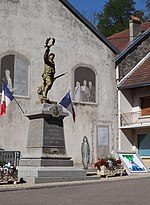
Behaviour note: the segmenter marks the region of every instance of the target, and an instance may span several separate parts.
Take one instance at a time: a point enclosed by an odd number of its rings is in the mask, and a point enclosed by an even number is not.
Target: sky
[[[79,12],[83,14],[83,12],[88,16],[92,15],[92,13],[96,11],[97,12],[99,12],[103,10],[104,5],[106,1],[107,0],[68,0]],[[135,0],[136,5],[135,6],[136,9],[145,10],[144,0]]]

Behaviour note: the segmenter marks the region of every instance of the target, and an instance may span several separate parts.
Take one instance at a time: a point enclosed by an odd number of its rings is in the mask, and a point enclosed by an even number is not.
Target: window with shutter
[[[141,112],[142,116],[149,115],[150,115],[150,96],[146,97],[141,98]]]

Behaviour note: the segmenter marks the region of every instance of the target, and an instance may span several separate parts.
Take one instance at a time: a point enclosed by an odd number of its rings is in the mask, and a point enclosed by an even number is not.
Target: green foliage
[[[0,160],[0,167],[2,167],[7,163],[5,161]]]
[[[141,17],[143,16],[143,12],[135,9],[135,4],[134,0],[109,0],[104,6],[104,10],[98,15],[99,17],[98,30],[106,36],[106,37],[122,31],[128,29],[129,19],[131,15],[136,15],[134,14],[139,13]]]
[[[111,161],[113,166],[116,166],[117,164],[117,162],[115,158],[111,156],[108,156],[103,160],[107,161]]]
[[[146,7],[150,13],[150,0],[147,0],[146,3]]]
[[[146,2],[146,6],[148,13],[148,17],[150,20],[150,0],[147,0]]]

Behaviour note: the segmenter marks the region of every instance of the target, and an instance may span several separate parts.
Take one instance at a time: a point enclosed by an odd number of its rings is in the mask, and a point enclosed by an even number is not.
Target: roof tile
[[[133,88],[138,87],[144,86],[148,84],[150,84],[150,57],[146,60],[126,79],[125,80],[119,87],[121,89]]]
[[[109,37],[108,38],[109,41],[117,48],[122,52],[129,44],[129,29],[124,31],[123,31],[115,34]],[[149,27],[150,29],[150,21],[149,21],[147,22],[146,22],[142,24],[141,25],[141,31],[146,31]]]

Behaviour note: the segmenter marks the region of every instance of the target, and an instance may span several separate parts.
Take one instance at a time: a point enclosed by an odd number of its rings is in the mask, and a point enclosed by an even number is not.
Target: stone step
[[[32,166],[34,167],[28,166],[19,166],[18,169],[19,173],[18,177],[21,178],[22,178],[26,181],[33,184],[38,183],[47,183],[56,182],[75,181],[88,180],[93,179],[94,176],[97,180],[97,176],[95,170],[90,169],[86,170],[80,167],[71,167],[73,166],[68,167],[64,166],[65,167],[44,167],[46,166],[40,167],[36,166],[38,167]]]
[[[41,183],[47,183],[62,182],[74,181],[78,181],[91,180],[100,179],[100,176],[99,178],[96,174],[95,176],[91,176],[79,177],[73,177],[75,176],[71,177],[72,176],[68,177],[36,177],[33,179],[34,181],[35,182],[31,181],[36,184]]]
[[[57,166],[58,167],[67,166],[71,167],[69,166],[73,166],[73,161],[69,159],[65,158],[67,159],[63,158],[65,159],[54,158],[56,159],[51,158],[47,158],[35,159],[22,158],[20,161],[20,164],[18,165],[23,166],[38,166],[53,167]]]
[[[86,175],[87,171],[83,170],[56,170],[54,171],[38,171],[38,177],[86,177]]]

